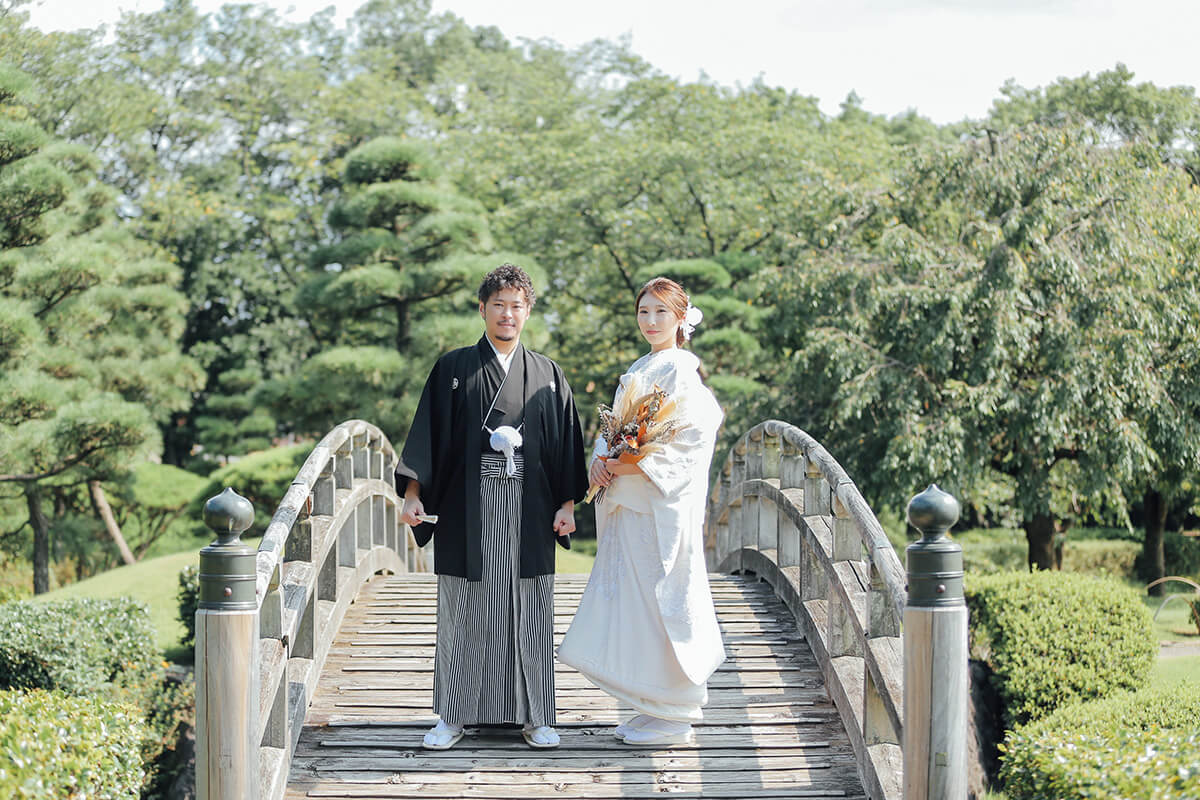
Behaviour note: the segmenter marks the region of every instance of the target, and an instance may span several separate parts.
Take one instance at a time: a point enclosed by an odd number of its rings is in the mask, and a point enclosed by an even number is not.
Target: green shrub
[[[1068,534],[1070,542],[1087,541],[1132,541],[1140,544],[1144,538],[1144,532],[1141,528],[1070,526]]]
[[[13,558],[4,554],[0,554],[0,603],[4,603],[25,598],[32,596],[32,567],[30,563],[21,559]]]
[[[185,635],[181,643],[186,646],[193,646],[195,639],[195,621],[199,598],[199,571],[197,565],[188,565],[181,570],[178,577],[179,585],[177,596],[179,607],[179,618],[185,629]]]
[[[145,717],[147,728],[143,741],[142,756],[145,772],[141,800],[152,800],[168,796],[170,788],[182,770],[193,768],[194,764],[189,764],[178,750],[181,728],[195,726],[195,699],[194,682],[189,679],[182,681],[166,680],[160,691],[154,695],[152,704]]]
[[[1200,537],[1191,537],[1185,536],[1179,531],[1164,532],[1163,540],[1164,558],[1167,575],[1178,575],[1200,579]]]
[[[1200,750],[1200,680],[1165,688],[1119,693],[1107,699],[1065,706],[1042,720],[1017,728],[1002,746],[1001,779],[1009,796],[1039,800],[1056,800],[1067,797],[1176,798],[1200,796],[1200,765],[1195,756]]]
[[[33,800],[61,800],[65,798],[85,798],[99,800],[137,800],[144,780],[140,748],[145,732],[144,723],[136,709],[98,697],[72,697],[61,692],[33,691],[0,691],[0,797]]]
[[[983,575],[1001,572],[1019,571],[1028,569],[1028,545],[1024,538],[1016,539],[1005,537],[987,541],[981,539],[962,543],[964,564],[964,570],[974,575]]]
[[[1005,707],[1006,728],[1045,716],[1059,707],[1074,701],[1104,697],[1122,689],[1135,689],[1143,685],[1156,658],[1158,646],[1154,636],[1150,616],[1137,594],[1117,579],[1064,572],[1021,572],[973,577],[967,584],[966,593],[970,613],[973,656],[987,662],[993,671],[996,688]]]
[[[1136,575],[1135,564],[1142,548],[1138,542],[1113,538],[1084,538],[1083,534],[1106,533],[1107,529],[1082,529],[1070,531],[1063,548],[1063,571],[1101,575],[1108,574],[1131,578]],[[1013,529],[998,529],[986,531],[976,529],[954,537],[962,545],[965,571],[979,575],[1010,571],[1023,571],[1028,569],[1028,543],[1023,533]]]
[[[163,781],[170,772],[181,723],[192,716],[194,703],[191,686],[164,682],[163,669],[147,607],[128,598],[75,598],[49,603],[17,602],[0,606],[0,688],[55,690],[70,696],[99,696],[123,703],[141,716],[142,728],[139,763],[147,781]]]
[[[73,598],[51,603],[14,602],[0,606],[0,688],[57,689],[72,695],[104,693],[145,709],[161,681],[162,667],[148,608],[129,599]]]
[[[1069,537],[1064,547],[1062,567],[1064,571],[1100,575],[1107,574],[1125,578],[1135,578],[1135,563],[1142,550],[1142,545],[1135,542],[1124,540],[1079,540]]]
[[[255,513],[255,523],[247,533],[248,537],[262,535],[278,505],[313,448],[314,443],[302,443],[250,454],[212,472],[185,513],[191,518],[200,519],[205,501],[230,487],[253,504]]]

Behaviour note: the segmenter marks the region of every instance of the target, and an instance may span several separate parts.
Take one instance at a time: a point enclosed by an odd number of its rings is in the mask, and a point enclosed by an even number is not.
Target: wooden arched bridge
[[[237,535],[253,518],[214,499],[205,515],[221,539],[202,553],[201,608],[197,616],[197,781],[200,800],[300,798],[538,798],[761,797],[898,798],[902,796],[903,675],[901,625],[905,602],[905,574],[880,525],[852,481],[820,444],[793,426],[773,420],[758,424],[735,444],[712,490],[706,526],[706,548],[713,592],[729,658],[710,682],[710,700],[694,743],[655,751],[624,746],[610,736],[611,727],[632,713],[564,665],[557,665],[560,749],[535,752],[513,730],[475,729],[450,752],[421,750],[421,736],[435,719],[431,711],[436,599],[431,552],[419,550],[398,516],[402,505],[392,478],[397,453],[378,427],[354,420],[335,428],[314,449],[276,511],[257,552],[240,544]],[[586,575],[558,575],[555,590],[555,634],[562,636],[586,582]]]

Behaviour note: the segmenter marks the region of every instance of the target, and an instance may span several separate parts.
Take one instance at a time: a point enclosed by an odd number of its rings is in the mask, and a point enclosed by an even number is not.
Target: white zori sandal
[[[624,740],[627,734],[639,728],[644,724],[655,718],[644,714],[640,714],[623,723],[618,725],[613,731],[613,736],[619,740]]]
[[[647,747],[652,747],[664,745],[690,743],[693,739],[693,730],[691,724],[686,722],[677,722],[650,717],[649,721],[626,733],[622,741],[628,745]]]
[[[557,748],[560,744],[560,738],[554,728],[549,726],[539,726],[535,727],[525,726],[522,731],[522,735],[527,744],[531,747],[537,749],[548,749]]]
[[[424,749],[435,750],[448,750],[464,737],[464,729],[447,723],[439,719],[438,723],[424,735],[422,745]]]

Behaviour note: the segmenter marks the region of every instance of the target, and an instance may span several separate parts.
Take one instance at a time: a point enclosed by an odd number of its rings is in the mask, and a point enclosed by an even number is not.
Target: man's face
[[[530,309],[523,289],[507,288],[494,293],[485,303],[480,303],[480,312],[485,322],[486,334],[495,343],[516,343],[530,314]]]

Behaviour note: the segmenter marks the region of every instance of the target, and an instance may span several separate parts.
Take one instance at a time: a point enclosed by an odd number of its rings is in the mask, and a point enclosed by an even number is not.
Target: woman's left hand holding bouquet
[[[597,499],[600,494],[610,485],[615,477],[622,475],[642,474],[641,468],[636,465],[642,456],[627,452],[615,458],[603,456],[596,457],[592,462],[589,470],[590,488],[583,502],[590,502]]]
[[[642,471],[638,464],[642,456],[631,453],[623,453],[615,459],[607,459],[605,464],[607,471],[613,476],[642,474]]]

